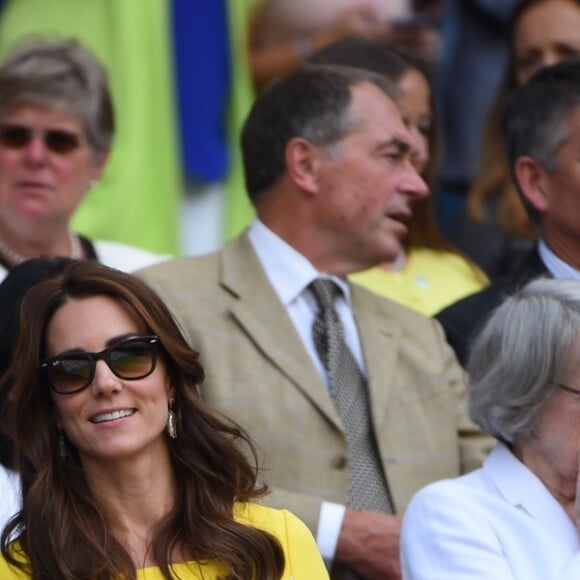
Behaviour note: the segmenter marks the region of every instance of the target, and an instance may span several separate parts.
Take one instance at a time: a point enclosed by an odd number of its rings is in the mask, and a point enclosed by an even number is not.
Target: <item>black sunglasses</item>
[[[42,132],[42,136],[44,144],[50,151],[60,154],[68,154],[75,150],[80,146],[81,142],[80,136],[74,132],[58,129],[50,129]],[[11,149],[22,149],[28,146],[34,137],[35,130],[27,126],[12,124],[2,124],[0,127],[0,144],[5,147]]]
[[[71,394],[81,391],[90,385],[94,378],[97,360],[104,360],[110,369],[117,377],[127,380],[135,380],[147,377],[153,372],[156,366],[159,340],[156,335],[131,338],[96,353],[84,352],[74,352],[58,355],[40,362],[39,368],[46,378],[53,391],[60,394]]]

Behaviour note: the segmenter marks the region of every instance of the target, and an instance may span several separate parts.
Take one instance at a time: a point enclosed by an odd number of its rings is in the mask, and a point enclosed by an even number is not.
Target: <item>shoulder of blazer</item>
[[[547,273],[546,269],[540,258],[536,246],[526,256],[518,269],[512,276],[500,278],[494,281],[487,287],[458,301],[438,313],[434,316],[442,325],[449,343],[455,351],[460,362],[464,365],[468,357],[469,343],[478,330],[485,322],[495,308],[508,296],[535,277]]]
[[[427,340],[434,336],[436,325],[432,320],[424,315],[394,301],[388,298],[380,296],[356,284],[350,284],[353,313],[361,334],[365,333],[365,325],[372,325],[376,327],[382,327],[386,331],[395,335],[408,336],[419,341]]]
[[[247,260],[251,260],[251,247],[248,242],[244,242],[244,236],[242,235],[228,242],[224,247],[217,251],[202,255],[179,257],[139,270],[135,274],[154,286],[163,289],[166,293],[185,292],[190,292],[195,289],[200,293],[215,292],[216,286],[222,285],[226,287],[242,275],[237,272],[243,272],[248,270]]]
[[[435,316],[445,327],[450,324],[457,327],[465,326],[470,328],[474,326],[474,322],[484,317],[506,297],[527,283],[534,277],[547,274],[547,270],[541,260],[535,246],[528,254],[521,264],[520,268],[511,276],[496,279],[487,287],[458,301],[439,312]]]
[[[378,315],[382,314],[398,320],[425,322],[429,320],[426,316],[416,311],[389,298],[377,294],[356,283],[350,283],[352,304],[355,311],[362,308],[375,311]]]

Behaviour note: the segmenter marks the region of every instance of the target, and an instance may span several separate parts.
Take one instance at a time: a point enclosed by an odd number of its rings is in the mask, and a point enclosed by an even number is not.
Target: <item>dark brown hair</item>
[[[170,554],[180,546],[197,561],[217,560],[224,564],[231,579],[279,579],[284,568],[284,556],[278,541],[267,532],[235,522],[233,515],[234,501],[246,501],[263,496],[267,489],[257,484],[256,452],[246,433],[236,424],[208,408],[198,395],[198,387],[204,376],[197,352],[189,346],[167,307],[154,291],[137,278],[91,261],[74,263],[61,274],[34,287],[26,296],[21,311],[20,338],[5,380],[11,381],[9,429],[17,448],[23,495],[23,507],[4,530],[1,541],[2,553],[7,561],[42,579],[108,579],[118,576],[135,579],[136,570],[129,554],[112,533],[103,510],[87,484],[77,450],[67,439],[67,456],[64,462],[58,457],[54,406],[48,385],[38,371],[39,362],[45,355],[46,329],[55,312],[70,299],[106,296],[118,302],[140,321],[146,331],[159,337],[162,357],[173,388],[179,437],[168,445],[177,484],[177,501],[172,511],[156,528],[151,548],[155,559],[165,578],[172,579]],[[13,547],[16,539],[25,555],[24,563]]]

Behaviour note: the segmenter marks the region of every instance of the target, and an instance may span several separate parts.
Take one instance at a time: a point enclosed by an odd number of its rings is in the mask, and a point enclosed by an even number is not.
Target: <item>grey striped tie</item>
[[[329,375],[329,388],[344,429],[349,449],[350,476],[347,507],[354,509],[392,513],[392,505],[383,471],[371,422],[369,402],[366,381],[344,339],[344,330],[334,306],[334,300],[342,291],[332,280],[317,279],[310,286],[318,304],[319,309],[312,328],[314,343],[318,354]]]

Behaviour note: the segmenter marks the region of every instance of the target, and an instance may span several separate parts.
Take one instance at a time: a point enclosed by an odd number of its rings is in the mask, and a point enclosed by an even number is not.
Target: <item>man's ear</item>
[[[295,137],[288,142],[285,149],[285,159],[288,176],[295,185],[303,191],[310,194],[316,194],[319,190],[318,178],[322,160],[321,156],[323,152],[316,146],[304,138],[299,137]]]
[[[543,166],[536,160],[528,156],[522,156],[517,159],[514,166],[514,173],[522,193],[528,201],[538,212],[542,213],[546,212],[549,207],[550,198],[546,179],[547,173]]]

